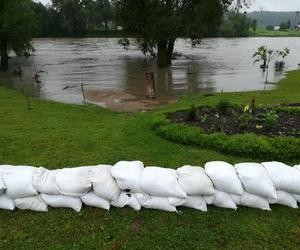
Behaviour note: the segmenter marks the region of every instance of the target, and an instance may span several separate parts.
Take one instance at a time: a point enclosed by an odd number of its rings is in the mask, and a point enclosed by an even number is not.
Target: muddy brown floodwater
[[[269,89],[276,85],[264,85],[264,75],[257,66],[253,66],[252,54],[260,45],[266,45],[274,49],[290,48],[291,53],[286,60],[286,69],[296,69],[300,60],[300,38],[246,38],[226,39],[222,38],[210,39],[204,39],[200,45],[192,49],[188,39],[179,39],[176,44],[176,50],[184,55],[176,59],[170,68],[164,69],[158,69],[153,60],[146,58],[133,45],[126,51],[118,43],[118,38],[86,38],[82,39],[35,39],[33,43],[35,50],[34,55],[27,58],[13,56],[10,62],[12,66],[11,71],[20,66],[25,74],[19,78],[7,73],[0,73],[0,84],[16,89],[30,96],[36,96],[47,99],[68,103],[82,103],[81,83],[83,82],[87,101],[119,111],[135,111],[146,110],[161,106],[177,100],[179,96],[201,92],[208,93],[219,92],[223,89],[225,92]],[[157,100],[147,100],[144,79],[144,74],[149,71],[154,71],[157,88]],[[276,82],[283,77],[283,73],[275,73],[272,66],[270,74],[270,81]],[[33,72],[39,72],[41,83],[36,83],[32,78]]]

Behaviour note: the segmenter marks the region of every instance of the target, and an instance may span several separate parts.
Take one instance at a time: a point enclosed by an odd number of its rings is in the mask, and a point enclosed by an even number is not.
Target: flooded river
[[[146,58],[133,46],[127,51],[120,46],[117,38],[87,38],[85,39],[35,39],[33,44],[35,49],[34,56],[27,58],[21,58],[13,57],[10,61],[13,70],[19,66],[26,72],[22,78],[14,77],[15,79],[2,74],[0,78],[0,83],[19,89],[29,95],[38,96],[47,99],[70,103],[82,103],[81,83],[83,83],[87,98],[90,101],[105,105],[108,99],[116,103],[123,98],[130,100],[136,98],[144,99],[145,94],[144,73],[148,71],[154,71],[157,85],[158,100],[168,102],[177,96],[202,92],[236,91],[259,90],[264,88],[264,76],[258,65],[253,66],[252,54],[260,45],[267,45],[271,48],[276,49],[290,48],[291,53],[286,60],[287,69],[296,69],[300,60],[300,38],[272,38],[204,39],[200,45],[192,49],[188,40],[179,39],[176,44],[176,50],[184,55],[175,60],[169,69],[157,69],[154,61]],[[270,81],[278,81],[283,75],[279,73],[275,73],[272,68],[270,75]],[[40,71],[40,83],[33,83],[32,74]],[[267,88],[271,88],[275,85],[268,85]]]

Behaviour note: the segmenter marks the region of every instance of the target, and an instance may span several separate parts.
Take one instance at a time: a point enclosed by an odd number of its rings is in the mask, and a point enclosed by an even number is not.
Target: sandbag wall
[[[206,163],[204,167],[184,166],[176,170],[172,169],[156,167],[145,167],[141,161],[121,161],[113,166],[103,165],[52,170],[27,166],[20,166],[0,165],[0,209],[12,210],[16,208],[24,210],[43,211],[48,211],[48,207],[60,208],[71,208],[78,212],[82,209],[82,204],[107,210],[112,206],[120,208],[128,206],[136,210],[143,208],[163,210],[177,213],[177,207],[188,207],[207,212],[207,205],[214,205],[218,207],[227,208],[236,210],[238,206],[243,206],[267,210],[271,210],[270,204],[280,204],[294,208],[298,208],[297,204],[300,200],[300,165],[292,167],[280,162],[250,163],[241,163],[233,166],[225,162],[218,161]]]

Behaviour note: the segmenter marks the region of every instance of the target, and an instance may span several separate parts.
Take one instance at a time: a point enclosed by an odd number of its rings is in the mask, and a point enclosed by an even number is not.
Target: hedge
[[[251,133],[232,135],[227,135],[223,133],[218,133],[206,134],[198,127],[194,127],[181,124],[172,123],[167,117],[168,114],[164,113],[159,113],[153,120],[152,127],[157,134],[162,137],[179,143],[193,146],[197,146],[201,148],[210,149],[237,156],[268,160],[276,160],[283,161],[300,160],[300,138],[284,137],[276,137],[272,138]]]

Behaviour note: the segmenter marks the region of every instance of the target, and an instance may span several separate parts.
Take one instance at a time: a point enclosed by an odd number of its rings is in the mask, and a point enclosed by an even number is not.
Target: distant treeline
[[[45,6],[40,3],[36,3],[32,1],[32,9],[35,15],[36,24],[35,33],[35,37],[83,37],[87,36],[94,37],[122,37],[123,35],[116,25],[114,6],[110,0],[52,0],[51,5]],[[210,36],[217,37],[246,37],[250,36],[252,32],[255,32],[257,27],[262,28],[279,26],[290,21],[291,28],[300,21],[294,12],[272,12],[264,11],[260,12],[242,13],[234,11],[228,11],[224,16],[222,25]]]
[[[113,8],[109,0],[74,0],[70,1],[62,0],[52,0],[52,4],[47,6],[40,3],[32,2],[32,9],[34,13],[36,22],[35,23],[35,37],[56,37],[91,36],[117,36],[120,32],[116,31],[116,27],[113,27]]]
[[[246,15],[250,18],[257,20],[257,26],[260,28],[264,28],[268,26],[279,26],[283,23],[289,21],[291,22],[291,26],[293,27],[300,22],[300,14],[297,18],[297,16],[296,12],[274,12],[266,11],[263,11],[259,12],[251,12]]]

